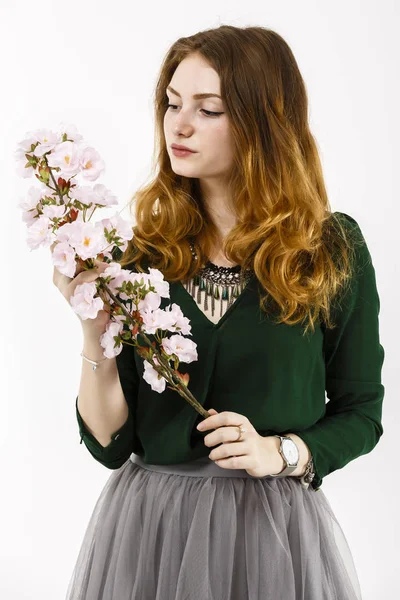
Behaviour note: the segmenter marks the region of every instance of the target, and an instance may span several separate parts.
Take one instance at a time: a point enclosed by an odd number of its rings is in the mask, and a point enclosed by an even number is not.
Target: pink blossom
[[[68,242],[73,236],[82,225],[82,221],[74,221],[70,223],[65,223],[63,226],[58,228],[55,233],[58,242]],[[70,245],[73,246],[72,242]]]
[[[172,314],[175,321],[173,326],[169,328],[169,331],[179,331],[181,334],[186,335],[191,334],[191,329],[190,320],[184,316],[181,309],[179,305],[175,303],[171,303],[173,304],[168,306],[163,310]]]
[[[110,206],[118,204],[116,196],[102,184],[95,184],[92,189],[90,186],[77,186],[71,190],[71,196],[75,199],[86,205],[91,206],[96,204],[100,206]]]
[[[76,286],[74,293],[70,298],[70,303],[75,312],[79,315],[82,320],[97,318],[98,311],[103,309],[104,305],[103,300],[99,297],[93,297],[97,293],[96,282],[86,282]]]
[[[170,297],[170,287],[169,283],[164,278],[163,274],[158,269],[150,268],[148,269],[151,280],[152,285],[155,287],[156,291],[161,297],[168,298]]]
[[[61,219],[65,213],[66,209],[66,205],[58,205],[55,204],[51,205],[44,205],[42,209],[42,214],[52,220],[56,218]]]
[[[34,223],[37,219],[38,212],[34,209],[30,210],[32,211],[24,211],[22,214],[22,219],[28,227]]]
[[[116,196],[107,188],[102,184],[97,183],[93,187],[93,191],[96,198],[95,203],[104,206],[109,206],[118,205],[118,200]],[[131,239],[130,237],[126,239]]]
[[[144,365],[143,379],[150,385],[152,390],[161,393],[165,390],[166,384],[166,379],[162,375],[158,374],[154,368],[149,362],[145,360]],[[160,364],[159,363],[156,356],[154,356],[153,359],[156,364]]]
[[[41,247],[49,247],[53,241],[52,236],[51,227],[51,223],[49,218],[44,216],[40,216],[28,227],[27,242],[28,247],[32,250]]]
[[[106,327],[106,331],[100,337],[100,343],[104,350],[104,355],[108,358],[112,358],[120,354],[123,348],[122,344],[117,345],[119,346],[114,347],[115,343],[114,337],[119,336],[122,331],[123,327],[121,323],[117,322],[109,321]]]
[[[37,142],[36,136],[31,132],[28,132],[26,138],[20,142],[19,142],[17,146],[17,150],[15,152],[17,159],[21,159],[23,154],[29,153],[31,152],[31,148],[32,144],[36,144]]]
[[[110,233],[112,229],[116,229],[116,236],[121,238],[121,240],[126,241],[133,239],[133,230],[132,226],[117,213],[112,216],[113,217],[103,218],[100,222],[103,229],[107,229]],[[121,245],[122,252],[127,248]]]
[[[66,134],[68,140],[71,140],[75,142],[79,142],[83,140],[83,136],[79,133],[75,125],[71,124],[67,124],[63,122],[60,122],[57,131],[60,135],[62,140],[63,133],[64,134]]]
[[[45,193],[42,189],[32,186],[28,189],[27,196],[28,197],[21,199],[17,206],[23,210],[22,216],[22,220],[29,225],[33,223],[36,219],[38,212],[36,209],[38,205],[40,205],[42,198]]]
[[[35,140],[32,136],[23,140],[19,143],[14,155],[17,162],[16,170],[17,174],[25,178],[31,177],[34,174],[35,170],[32,166],[26,167],[24,166],[27,164],[28,160],[25,155],[31,152],[31,145],[35,143]]]
[[[189,363],[193,361],[198,359],[196,345],[193,341],[178,334],[174,334],[169,338],[163,338],[162,345],[166,353],[169,355],[175,354],[180,362],[184,362]]]
[[[161,309],[152,310],[149,308],[142,309],[139,302],[139,311],[143,320],[142,328],[145,333],[152,334],[156,333],[157,329],[163,329],[161,330],[169,329],[173,324],[174,326],[175,319],[172,314]]]
[[[33,166],[26,167],[28,160],[25,155],[31,153],[31,146],[36,144],[38,140],[37,137],[36,132],[28,132],[26,138],[20,142],[19,142],[14,154],[15,158],[17,162],[16,170],[17,174],[24,178],[29,178],[36,172]]]
[[[71,231],[70,236],[68,241],[70,245],[74,247],[77,253],[83,260],[87,260],[89,258],[96,258],[97,256],[108,244],[105,238],[103,229],[96,224],[93,224],[89,222],[75,222],[75,227]]]
[[[148,291],[145,296],[141,299],[138,304],[138,308],[140,312],[148,311],[149,312],[154,311],[158,309],[161,303],[161,298],[159,294],[155,292]],[[146,289],[148,289],[148,285],[146,285]],[[145,281],[146,284],[146,278]],[[142,275],[143,278],[143,274]]]
[[[66,242],[58,242],[55,246],[52,252],[53,265],[57,268],[59,272],[69,277],[74,278],[76,270],[75,250]]]
[[[90,206],[96,202],[96,196],[93,190],[90,186],[78,186],[72,188],[70,194],[72,198],[77,200],[83,204]]]
[[[138,274],[134,273],[126,269],[122,269],[121,265],[115,262],[111,262],[102,273],[103,278],[110,277],[112,278],[108,285],[113,292],[114,293],[119,293],[117,288],[122,286],[123,282],[126,281],[126,282],[130,281],[134,284],[134,281],[139,281]],[[123,299],[129,299],[127,295],[123,294],[126,297]]]
[[[117,288],[121,286],[126,279],[126,275],[130,272],[122,269],[120,263],[111,262],[109,266],[103,271],[102,276],[104,278],[112,277],[111,278],[110,282],[107,284],[109,288],[114,295],[119,293]],[[126,298],[124,299],[129,299],[125,294]]]
[[[56,175],[68,178],[80,173],[80,167],[81,149],[76,143],[68,141],[58,143],[47,157],[47,160],[50,167],[60,167],[61,171]]]
[[[18,207],[26,211],[31,209],[36,208],[37,204],[39,204],[44,194],[43,189],[38,188],[32,185],[27,192],[27,197],[21,201],[18,205]]]
[[[58,144],[63,140],[60,134],[52,131],[49,129],[40,129],[33,132],[33,136],[35,140],[34,144],[35,143],[39,142],[32,154],[38,157],[42,157],[45,153],[53,150],[57,144]]]
[[[99,154],[94,148],[88,146],[81,150],[80,161],[80,170],[84,178],[90,181],[94,181],[101,175],[105,168],[105,165]]]

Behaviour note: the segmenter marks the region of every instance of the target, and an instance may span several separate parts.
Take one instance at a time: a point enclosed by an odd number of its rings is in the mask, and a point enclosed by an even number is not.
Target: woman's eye
[[[200,109],[208,116],[219,116],[220,114],[224,114],[221,112],[216,112],[208,111],[204,109]],[[170,108],[174,109],[179,107],[176,105],[168,104],[167,107]]]

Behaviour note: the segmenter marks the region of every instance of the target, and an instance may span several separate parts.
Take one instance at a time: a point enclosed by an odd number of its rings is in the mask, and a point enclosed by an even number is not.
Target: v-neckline
[[[241,301],[244,294],[248,291],[250,284],[254,281],[255,277],[255,273],[253,273],[246,284],[243,289],[238,296],[233,302],[227,309],[220,319],[216,323],[210,320],[207,316],[201,309],[198,305],[196,300],[191,294],[185,287],[182,281],[178,281],[176,282],[179,288],[183,290],[183,293],[187,295],[194,304],[198,312],[209,326],[214,330],[218,330],[227,319],[237,305]]]

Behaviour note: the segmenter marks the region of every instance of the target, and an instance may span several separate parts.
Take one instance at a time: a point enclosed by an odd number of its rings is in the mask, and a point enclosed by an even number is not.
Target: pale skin
[[[226,181],[233,164],[233,146],[229,120],[225,111],[224,101],[220,98],[214,97],[193,100],[193,94],[204,93],[221,94],[218,74],[200,56],[194,55],[184,59],[177,67],[166,90],[166,95],[171,106],[167,109],[164,119],[164,135],[171,162],[171,166],[175,173],[188,177],[198,178],[205,205],[220,233],[221,242],[236,222],[236,216],[229,206],[229,199],[226,189]],[[171,147],[173,143],[184,145],[197,152],[187,157],[178,157],[173,154]],[[216,264],[227,266],[231,265],[218,246],[210,259]],[[178,95],[168,88],[173,89]]]
[[[172,168],[176,174],[198,179],[205,205],[220,234],[220,243],[208,259],[219,266],[234,266],[224,255],[222,248],[224,238],[236,223],[236,216],[230,206],[226,183],[229,173],[233,166],[233,148],[229,120],[227,116],[223,98],[214,97],[202,98],[192,98],[196,94],[215,94],[221,96],[220,79],[218,74],[200,55],[192,54],[179,63],[166,90],[169,105],[164,118],[164,134]],[[260,436],[246,416],[235,412],[225,411],[218,413],[213,409],[207,409],[212,415],[202,422],[203,431],[216,429],[204,438],[205,445],[211,447],[222,444],[211,451],[210,456],[221,468],[234,469],[245,469],[251,476],[260,477],[277,474],[283,470],[285,463],[279,452],[280,440],[275,436]],[[290,476],[303,476],[310,454],[309,448],[297,434],[287,433],[297,445],[300,456],[297,468]],[[196,152],[186,157],[176,157],[170,148],[173,143],[183,145]],[[242,440],[236,443],[241,423],[249,430],[242,434]]]

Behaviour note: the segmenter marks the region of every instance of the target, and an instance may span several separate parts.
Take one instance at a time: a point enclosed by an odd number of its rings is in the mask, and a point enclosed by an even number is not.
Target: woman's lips
[[[172,147],[172,151],[175,156],[180,157],[184,157],[192,155],[194,155],[196,152],[188,150],[183,150]]]

